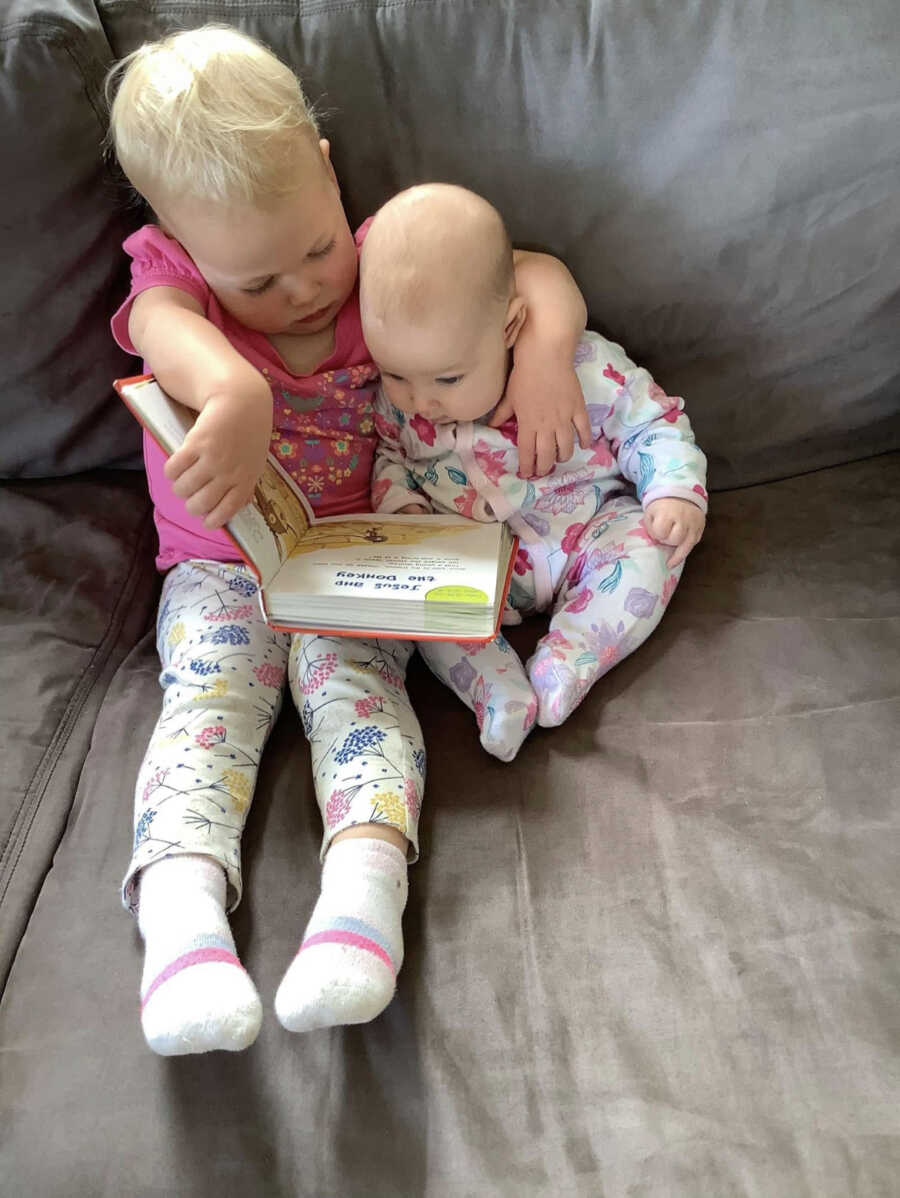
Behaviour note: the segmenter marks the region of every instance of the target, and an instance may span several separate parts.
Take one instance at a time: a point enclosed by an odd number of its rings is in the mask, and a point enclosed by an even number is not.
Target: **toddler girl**
[[[111,322],[118,344],[141,355],[167,392],[199,413],[193,430],[169,462],[145,435],[145,463],[160,541],[158,567],[166,572],[157,624],[164,704],[137,780],[134,851],[122,888],[145,942],[141,1021],[148,1044],[162,1055],[245,1047],[255,1039],[262,1019],[259,996],[237,957],[226,914],[241,898],[240,841],[262,750],[279,709],[286,672],[310,744],[315,786],[324,819],[322,891],[303,938],[276,996],[276,1015],[290,1031],[370,1020],[390,1001],[403,955],[401,920],[407,892],[406,867],[418,854],[417,826],[425,775],[425,751],[403,683],[410,644],[308,636],[293,639],[268,628],[259,613],[255,583],[220,527],[249,500],[270,447],[323,516],[367,509],[375,444],[373,404],[377,374],[361,335],[357,290],[357,243],[347,224],[329,155],[293,73],[261,45],[231,29],[208,27],[144,46],[119,65],[109,133],[120,163],[157,218],[124,242],[132,261],[132,291]],[[518,259],[519,285],[532,292],[548,317],[518,360],[529,359],[525,375],[555,373],[560,400],[549,419],[542,403],[518,406],[522,426],[539,459],[571,447],[573,421],[587,435],[573,371],[555,364],[571,353],[584,318],[583,303],[566,271],[552,259],[531,255]]]
[[[702,535],[706,512],[705,457],[697,447],[680,399],[669,397],[617,347],[596,334],[585,333],[574,356],[593,431],[591,443],[537,484],[519,477],[515,431],[483,424],[504,395],[510,350],[527,326],[527,303],[516,291],[511,248],[500,216],[485,200],[461,188],[431,184],[399,194],[375,214],[361,254],[360,286],[363,333],[383,377],[375,417],[380,439],[374,474],[373,503],[378,510],[458,512],[479,520],[505,520],[521,540],[509,598],[514,614],[553,610],[550,627],[525,669],[502,636],[486,645],[424,642],[419,649],[430,667],[476,714],[484,747],[502,760],[512,759],[535,720],[546,727],[562,723],[598,678],[644,641],[655,628],[678,581],[684,559]]]

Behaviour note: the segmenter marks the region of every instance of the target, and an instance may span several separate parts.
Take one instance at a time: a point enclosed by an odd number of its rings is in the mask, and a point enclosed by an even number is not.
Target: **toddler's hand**
[[[706,517],[699,507],[689,501],[676,498],[661,498],[650,502],[645,510],[643,522],[648,532],[657,542],[674,547],[665,564],[671,568],[681,564],[701,538],[705,527]]]
[[[423,504],[417,503],[409,503],[397,509],[395,514],[405,514],[422,515],[431,514],[429,508]]]
[[[505,393],[490,422],[491,427],[498,427],[515,415],[518,422],[519,477],[544,476],[552,470],[557,461],[566,462],[574,451],[574,428],[582,448],[588,448],[593,440],[582,389],[572,363],[544,356],[539,358],[529,358],[524,375],[522,368],[514,362]]]
[[[182,446],[166,463],[165,474],[173,483],[173,492],[182,499],[189,514],[203,518],[206,527],[212,529],[221,527],[249,502],[264,468],[272,431],[272,395],[268,384],[260,374],[258,386],[244,386],[240,391],[214,395],[207,400]]]

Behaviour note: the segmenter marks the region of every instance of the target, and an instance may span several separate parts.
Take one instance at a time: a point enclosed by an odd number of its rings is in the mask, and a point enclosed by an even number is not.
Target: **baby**
[[[505,393],[511,350],[529,316],[524,298],[516,291],[510,244],[501,217],[487,201],[459,187],[433,184],[413,188],[393,198],[375,216],[364,243],[360,263],[360,300],[364,337],[383,378],[375,415],[380,439],[373,476],[373,507],[384,512],[456,512],[477,520],[505,520],[521,540],[504,623],[517,622],[525,613],[552,610],[551,627],[524,668],[502,636],[486,644],[422,643],[420,651],[432,670],[475,712],[485,749],[504,760],[512,759],[534,723],[553,727],[566,719],[597,679],[641,644],[656,627],[677,584],[685,558],[703,534],[707,504],[704,455],[696,445],[681,399],[670,397],[616,345],[593,333],[584,334],[575,356],[594,441],[536,483],[520,477],[515,422],[493,429],[487,422]]]

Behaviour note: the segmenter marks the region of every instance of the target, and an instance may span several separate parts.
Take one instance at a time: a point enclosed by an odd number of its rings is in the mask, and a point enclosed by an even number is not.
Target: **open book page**
[[[357,599],[388,598],[460,602],[492,607],[496,601],[502,526],[453,517],[403,515],[371,516],[362,521],[334,517],[317,521],[295,547],[270,586],[270,594],[303,596],[307,599],[328,596]]]
[[[251,560],[258,572],[261,585],[267,588],[310,529],[311,515],[305,498],[288,475],[271,457],[255,490],[253,502],[245,506],[228,524],[228,530],[246,557]]]

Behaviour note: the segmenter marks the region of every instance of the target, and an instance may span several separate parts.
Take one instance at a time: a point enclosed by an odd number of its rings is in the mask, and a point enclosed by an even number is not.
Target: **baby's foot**
[[[401,920],[407,897],[406,857],[399,848],[380,839],[348,838],[331,845],[322,870],[322,889],[297,954],[275,995],[276,1016],[286,1029],[297,1032],[340,1025],[369,1022],[382,1012],[392,998],[403,956]]]
[[[541,641],[527,664],[527,672],[537,697],[538,704],[537,723],[543,727],[555,727],[561,725],[582,701],[596,675],[597,670],[585,678],[581,678],[550,644]],[[590,655],[592,661],[596,662],[596,658]]]
[[[141,990],[141,1018],[143,1031],[150,1049],[162,1055],[180,1055],[221,1049],[235,1051],[247,1047],[256,1039],[261,1025],[262,1009],[257,991],[237,956],[224,908],[226,885],[224,870],[210,858],[197,855],[179,855],[157,861],[140,872],[139,925],[145,941],[145,961]]]

